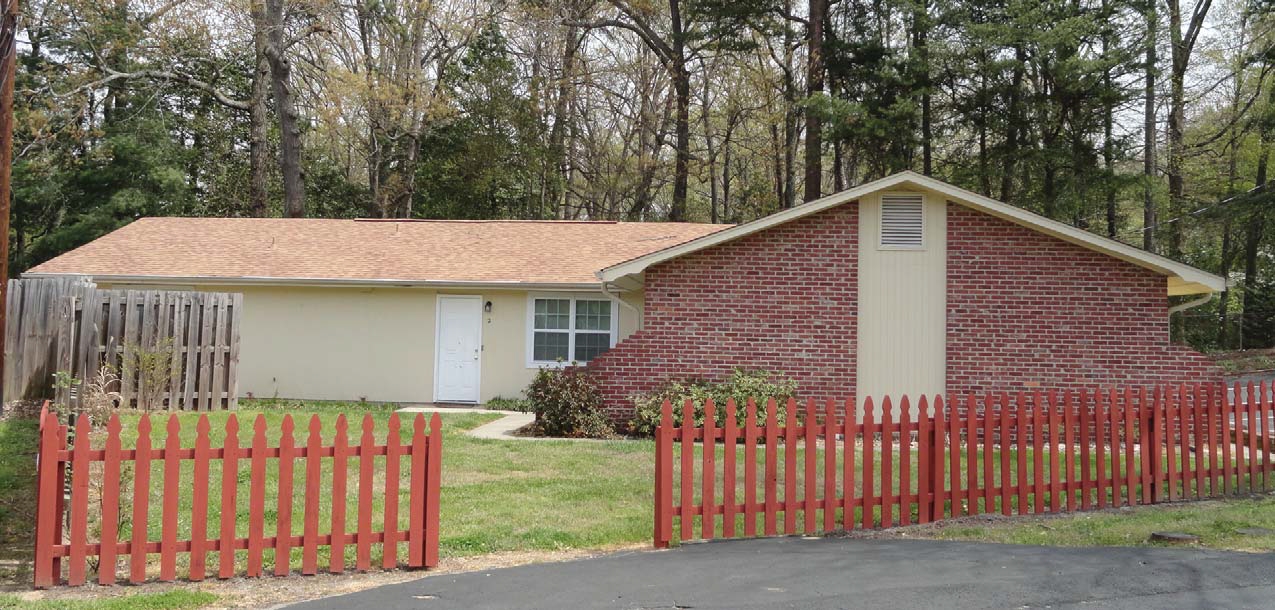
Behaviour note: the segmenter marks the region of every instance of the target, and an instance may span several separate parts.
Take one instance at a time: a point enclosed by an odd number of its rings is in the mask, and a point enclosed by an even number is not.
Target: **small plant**
[[[527,399],[536,417],[535,427],[537,434],[547,436],[605,438],[613,436],[614,432],[602,409],[602,398],[595,379],[582,367],[565,367],[561,368],[542,368],[526,390]]]
[[[489,410],[497,410],[523,412],[533,412],[534,410],[530,400],[523,398],[515,398],[495,397],[490,399],[485,403],[485,407]]]
[[[748,371],[737,369],[725,381],[713,382],[702,380],[671,380],[652,391],[632,397],[635,408],[635,416],[630,422],[629,433],[638,436],[652,436],[660,421],[662,403],[666,400],[672,403],[675,421],[681,422],[683,406],[686,399],[691,399],[694,405],[695,426],[702,426],[704,422],[704,403],[710,397],[716,405],[715,422],[720,426],[725,423],[727,401],[733,398],[737,405],[736,416],[738,424],[743,425],[746,415],[745,405],[750,397],[756,400],[759,424],[767,417],[767,402],[771,397],[781,404],[796,394],[797,381],[764,370]],[[782,425],[785,420],[784,410],[780,407],[776,414],[778,423]]]
[[[73,407],[65,404],[54,404],[51,409],[63,418],[70,416],[77,418],[82,415],[88,416],[94,429],[104,428],[112,412],[120,405],[122,398],[117,389],[119,385],[119,378],[110,366],[102,366],[83,388],[75,402],[78,406]],[[54,374],[54,389],[67,389],[78,385],[82,382],[65,371],[60,371]]]
[[[181,364],[174,356],[175,349],[173,337],[165,337],[148,346],[132,343],[126,344],[121,368],[123,377],[134,380],[139,391],[137,395],[137,408],[145,410],[151,410],[163,406],[164,394],[181,374]]]

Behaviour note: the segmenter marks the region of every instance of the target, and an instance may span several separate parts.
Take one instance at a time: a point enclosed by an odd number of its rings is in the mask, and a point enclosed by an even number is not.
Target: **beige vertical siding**
[[[241,396],[334,400],[365,400],[383,402],[432,402],[434,390],[435,314],[438,293],[477,295],[492,303],[492,313],[483,315],[480,399],[484,401],[500,396],[517,398],[537,371],[526,363],[526,332],[527,292],[507,290],[437,290],[411,287],[359,288],[275,287],[271,286],[195,286],[198,290],[243,292],[244,310],[239,385]],[[636,330],[638,316],[629,308],[618,305],[620,339]],[[641,293],[625,294],[625,301],[641,308]],[[577,293],[602,297],[601,293]],[[193,289],[188,285],[172,289]]]
[[[946,289],[946,206],[943,197],[928,192],[925,204],[924,250],[892,250],[879,248],[880,194],[865,197],[860,203],[858,358],[857,391],[860,404],[865,396],[872,396],[879,409],[879,399],[887,394],[895,399],[904,393],[914,398],[923,393],[929,395],[943,392],[945,381]]]

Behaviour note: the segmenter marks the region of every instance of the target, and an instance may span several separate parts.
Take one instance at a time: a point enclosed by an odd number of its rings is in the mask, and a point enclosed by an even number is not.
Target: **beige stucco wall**
[[[859,296],[857,393],[860,398],[871,396],[877,402],[888,393],[895,401],[906,391],[914,401],[918,394],[942,394],[945,390],[946,318],[946,206],[944,197],[927,192],[924,214],[924,250],[889,250],[879,248],[880,194],[865,197],[860,203]]]
[[[412,287],[359,288],[343,287],[195,286],[197,290],[239,292],[245,294],[239,372],[239,396],[398,402],[429,402],[433,400],[437,294],[477,295],[492,303],[492,313],[483,315],[480,398],[483,402],[495,397],[518,397],[536,372],[526,362],[527,291],[506,290],[440,290]],[[636,331],[638,316],[629,308],[618,306],[620,339]],[[625,301],[641,308],[641,292],[624,296]],[[602,297],[599,292],[566,293]],[[167,288],[189,290],[190,285]]]

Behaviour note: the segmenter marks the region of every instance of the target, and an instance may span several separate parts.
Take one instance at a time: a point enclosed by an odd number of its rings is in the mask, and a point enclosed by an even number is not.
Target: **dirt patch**
[[[487,570],[537,563],[558,562],[587,558],[621,550],[647,548],[646,545],[626,545],[599,549],[548,551],[515,551],[468,557],[442,559],[437,567],[428,571],[402,570],[308,576],[293,575],[288,577],[236,578],[224,581],[214,580],[199,582],[150,583],[136,586],[126,585],[104,587],[92,584],[74,588],[66,587],[43,591],[24,591],[14,593],[24,600],[66,600],[131,596],[142,593],[158,593],[173,589],[204,591],[218,596],[218,601],[208,608],[217,609],[274,608],[307,600],[344,594],[372,588],[446,574]]]

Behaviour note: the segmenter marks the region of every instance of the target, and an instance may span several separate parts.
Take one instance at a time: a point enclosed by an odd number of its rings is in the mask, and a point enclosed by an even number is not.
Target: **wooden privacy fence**
[[[60,403],[79,406],[103,366],[120,378],[110,386],[125,406],[194,410],[236,408],[242,302],[242,294],[148,290],[104,290],[79,276],[70,278],[22,280],[10,280],[5,343],[4,400],[52,398]],[[53,391],[53,374],[66,371],[80,383]],[[144,353],[149,355],[151,374],[146,367],[125,366],[125,360]]]
[[[169,415],[163,444],[152,446],[150,415],[140,417],[133,448],[125,448],[118,414],[109,419],[102,448],[91,447],[92,428],[86,416],[75,421],[73,443],[67,448],[68,428],[46,410],[40,416],[40,432],[34,585],[39,588],[58,584],[81,585],[86,582],[90,556],[98,558],[97,581],[103,585],[116,583],[118,565],[127,557],[127,581],[139,584],[147,579],[149,558],[158,554],[158,579],[169,582],[177,577],[179,556],[184,559],[183,572],[195,582],[212,573],[223,579],[239,575],[260,577],[268,570],[277,576],[289,575],[293,550],[299,550],[301,574],[317,574],[321,551],[326,551],[328,572],[344,572],[347,546],[354,550],[356,570],[370,569],[373,544],[382,546],[381,568],[390,569],[399,565],[398,545],[406,542],[408,567],[433,567],[438,561],[439,486],[441,470],[441,423],[436,413],[428,428],[421,413],[413,419],[409,442],[402,442],[400,416],[391,414],[383,443],[377,443],[372,415],[364,415],[360,438],[351,446],[345,415],[337,417],[333,441],[324,443],[321,419],[312,415],[304,443],[297,445],[291,415],[284,417],[276,443],[268,443],[265,416],[256,417],[250,444],[241,447],[234,413],[226,419],[222,447],[212,447],[208,415],[198,418],[193,447],[182,447],[179,416]],[[408,528],[400,528],[401,469],[406,462]],[[274,513],[273,535],[267,535],[266,512]],[[300,529],[293,524],[294,504],[300,504]],[[293,477],[302,478],[304,493],[297,497]],[[122,473],[132,472],[132,485],[121,485]],[[354,482],[350,483],[349,460],[356,460]],[[68,476],[71,483],[69,496],[62,493]],[[267,491],[274,474],[273,499]],[[161,485],[151,485],[153,470]],[[246,565],[242,573],[236,567],[241,559]],[[321,534],[320,521],[329,524]]]
[[[703,426],[695,426],[691,401],[685,403],[681,424],[674,423],[672,407],[666,400],[656,438],[654,546],[667,547],[674,538],[673,521],[679,521],[678,539],[790,534],[922,523],[980,513],[1021,514],[1069,511],[1211,497],[1269,489],[1274,461],[1270,457],[1272,385],[1266,383],[1233,389],[1213,384],[1090,392],[1024,392],[966,399],[954,405],[921,396],[915,411],[905,395],[896,410],[887,396],[879,412],[866,398],[861,421],[849,402],[841,422],[831,400],[820,409],[811,400],[800,413],[796,400],[787,401],[786,425],[778,425],[774,400],[767,404],[764,422],[758,422],[755,402],[747,402],[741,427],[735,402],[726,403],[723,425],[716,424],[717,406],[707,401]]]

